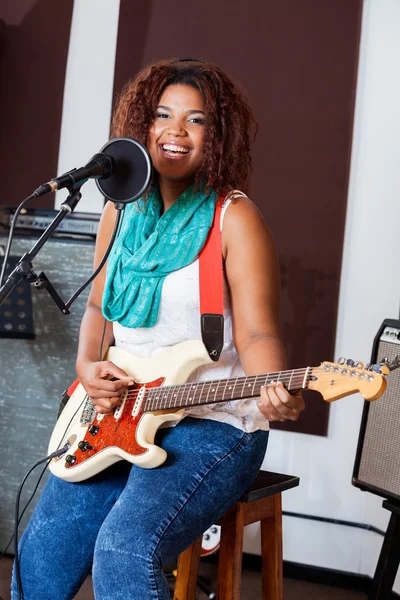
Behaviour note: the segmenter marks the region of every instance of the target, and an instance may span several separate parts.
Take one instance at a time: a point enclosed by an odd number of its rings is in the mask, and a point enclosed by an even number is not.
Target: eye
[[[156,113],[156,118],[166,119],[171,118],[169,117],[171,116],[166,113]]]
[[[203,124],[205,123],[205,119],[200,117],[194,117],[190,119],[189,118],[189,122],[192,122],[198,124]]]

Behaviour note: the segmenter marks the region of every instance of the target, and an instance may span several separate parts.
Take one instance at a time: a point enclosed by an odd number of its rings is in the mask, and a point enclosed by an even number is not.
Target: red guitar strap
[[[221,230],[220,222],[221,220],[221,211],[224,198],[217,200],[213,223],[204,246],[199,257],[199,272],[200,306],[202,340],[212,360],[216,362],[219,358],[223,347],[224,339],[224,315],[223,292],[223,272]]]

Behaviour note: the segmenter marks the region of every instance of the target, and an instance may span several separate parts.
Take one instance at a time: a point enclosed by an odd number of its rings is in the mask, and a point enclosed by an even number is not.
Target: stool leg
[[[188,548],[178,557],[177,576],[174,591],[174,600],[195,600],[199,562],[200,560],[202,540],[202,535]]]
[[[261,521],[261,543],[262,565],[262,600],[283,600],[283,562],[282,539],[282,518],[281,495],[279,492],[273,496],[274,515]]]
[[[218,581],[217,596],[218,600],[240,600],[241,573],[242,567],[242,552],[244,528],[244,512],[238,502],[233,509],[222,517],[220,521],[221,527],[221,540],[219,552],[218,569]]]

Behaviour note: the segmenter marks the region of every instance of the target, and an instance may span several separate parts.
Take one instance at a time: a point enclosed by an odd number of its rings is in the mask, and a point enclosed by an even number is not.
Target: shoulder
[[[223,220],[222,235],[223,250],[225,256],[230,248],[239,244],[244,248],[249,244],[254,245],[262,244],[273,245],[272,236],[270,231],[261,213],[253,201],[246,196],[241,196],[229,195],[226,201],[230,203],[226,206]]]

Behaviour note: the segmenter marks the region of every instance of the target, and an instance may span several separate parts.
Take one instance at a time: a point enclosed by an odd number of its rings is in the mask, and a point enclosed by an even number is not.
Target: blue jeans
[[[90,479],[80,483],[70,483],[51,476],[20,542],[20,562],[24,600],[65,600],[73,598],[91,569],[96,600],[166,600],[170,598],[166,579],[161,564],[174,559],[230,508],[254,480],[263,460],[268,440],[268,432],[246,433],[229,425],[210,420],[196,419],[188,417],[176,426],[158,431],[155,442],[168,452],[167,462],[160,467],[148,470],[136,467],[123,460]],[[12,587],[14,600],[17,596],[14,573]]]

